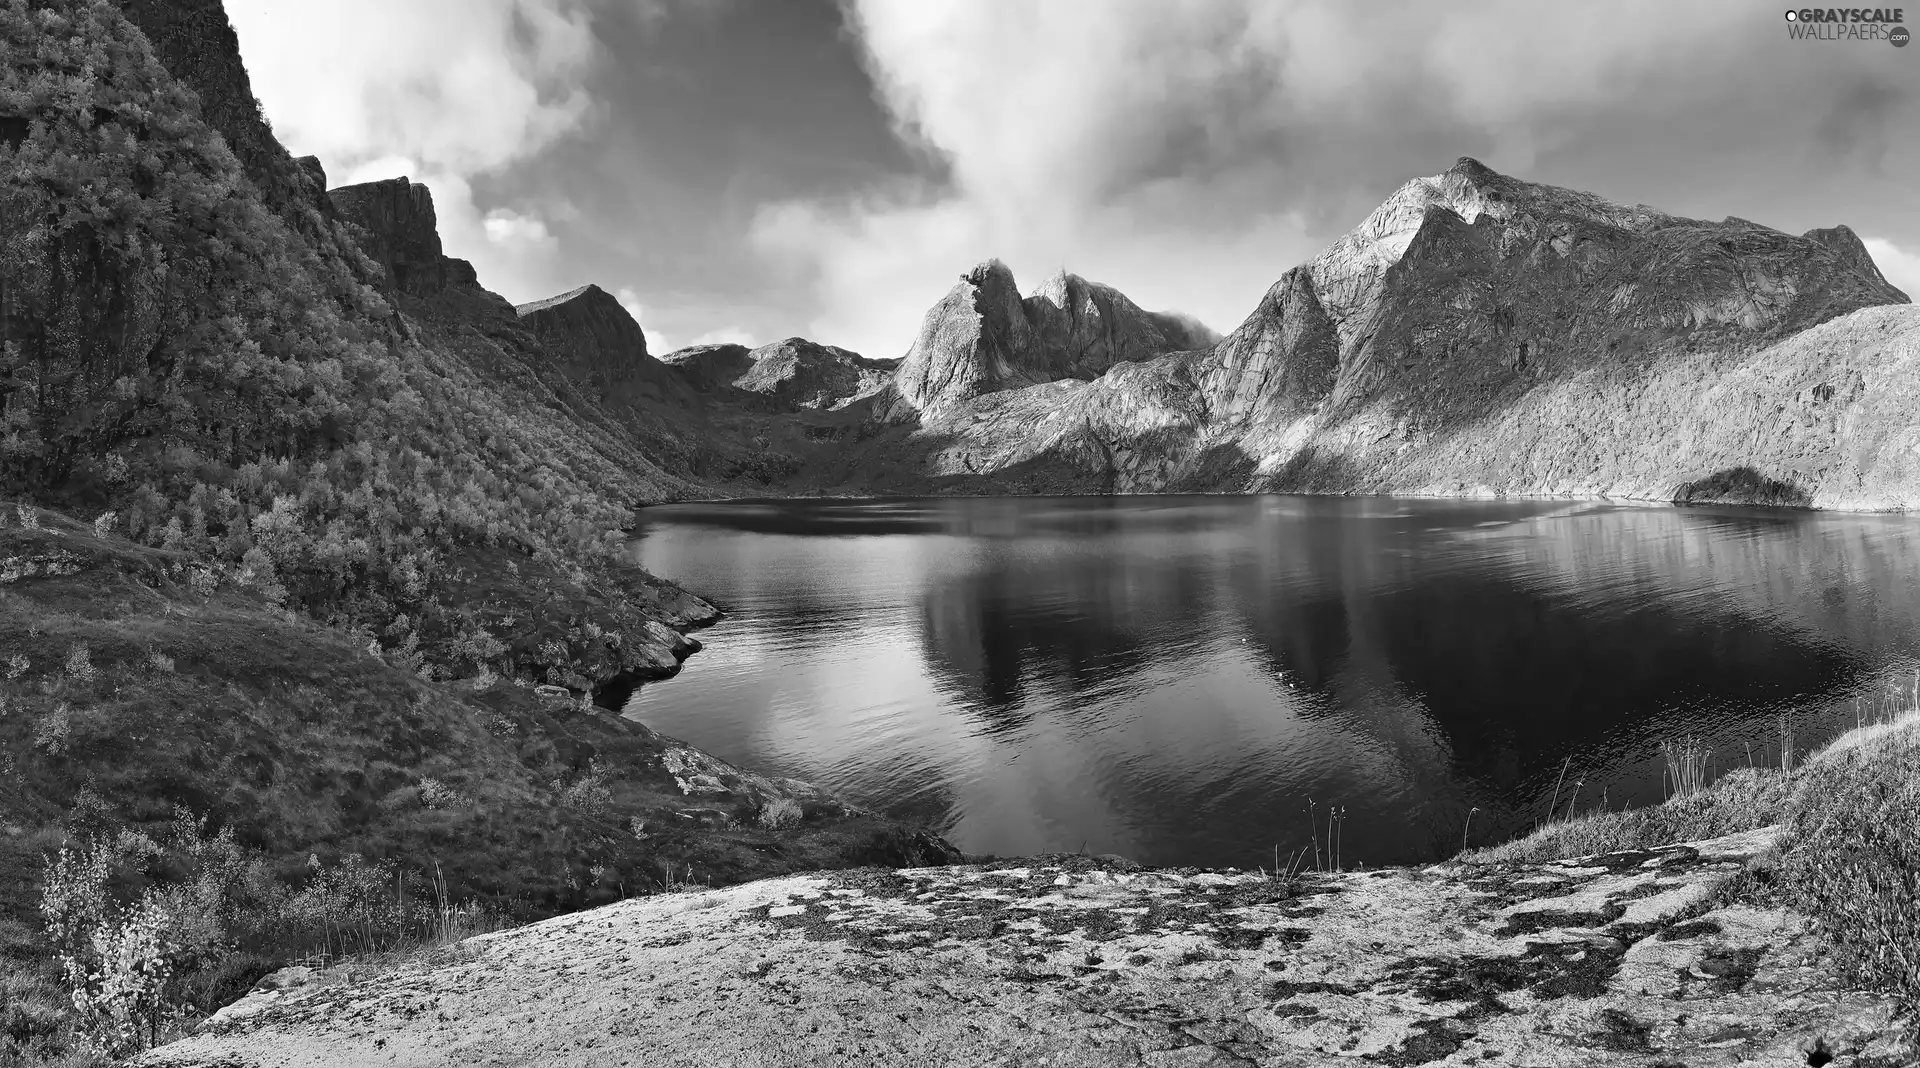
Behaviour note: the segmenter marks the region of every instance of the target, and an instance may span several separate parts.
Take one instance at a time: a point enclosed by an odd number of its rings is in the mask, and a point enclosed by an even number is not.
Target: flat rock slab
[[[221,1011],[194,1034],[136,1062],[166,1066],[427,1065],[1008,1065],[1636,1065],[1896,1065],[1916,1063],[1890,999],[1844,990],[1822,965],[1823,946],[1798,914],[1726,902],[1714,892],[1770,846],[1773,830],[1681,846],[1527,867],[1450,866],[1312,875],[1284,884],[1244,873],[1141,869],[1107,858],[1036,857],[1031,862],[790,876],[709,892],[638,899],[475,939],[387,971],[286,975]]]

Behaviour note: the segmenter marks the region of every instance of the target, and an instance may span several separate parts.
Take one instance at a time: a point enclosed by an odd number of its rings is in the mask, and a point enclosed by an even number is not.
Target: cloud
[[[739,344],[750,348],[757,347],[759,343],[751,333],[736,326],[732,326],[686,335],[667,332],[648,322],[653,317],[634,289],[622,286],[615,294],[617,300],[641,327],[647,338],[648,351],[656,356],[697,345],[718,344]],[[683,312],[676,319],[685,321],[700,313]]]
[[[483,210],[476,197],[475,182],[525,162],[582,125],[594,106],[582,85],[594,56],[586,0],[331,0],[320,7],[269,0],[228,0],[227,9],[238,36],[254,90],[282,142],[297,154],[316,154],[336,184],[405,175],[432,187],[446,253],[474,261],[484,282],[517,301],[548,295],[556,248],[538,205],[489,205]]]
[[[1864,238],[1863,244],[1884,277],[1912,299],[1920,300],[1920,252],[1906,250],[1885,239],[1875,238]]]
[[[736,344],[755,349],[760,344],[750,332],[737,327],[724,327],[700,334],[681,344],[677,344],[673,348],[681,348],[700,345],[719,344]]]
[[[499,207],[487,213],[482,220],[483,231],[488,240],[496,245],[522,253],[550,250],[556,246],[555,239],[541,218]]]
[[[755,217],[752,241],[817,298],[816,337],[878,356],[904,352],[922,313],[973,261],[998,255],[1028,287],[1061,265],[1122,289],[1148,309],[1185,311],[1221,331],[1235,327],[1275,278],[1352,224],[1403,180],[1443,170],[1462,154],[1525,177],[1556,161],[1577,172],[1612,167],[1627,144],[1637,156],[1706,160],[1723,143],[1757,161],[1772,151],[1798,167],[1837,106],[1853,125],[1828,131],[1868,166],[1880,154],[1875,132],[1901,99],[1872,75],[1897,57],[1785,42],[1778,13],[1727,0],[1680,5],[1644,0],[1585,7],[1502,0],[1437,8],[1410,0],[1356,6],[1327,0],[1060,0],[1039,6],[1023,0],[840,0],[895,132],[937,164],[938,178],[871,188],[847,196],[766,204]]]

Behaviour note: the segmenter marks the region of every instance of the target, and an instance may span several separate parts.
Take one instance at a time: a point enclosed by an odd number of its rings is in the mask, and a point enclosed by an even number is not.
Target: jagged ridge
[[[1010,268],[996,259],[975,266],[928,313],[894,380],[891,417],[900,418],[923,412],[932,415],[985,393],[1068,378],[1091,379],[1115,365],[1213,342],[1201,326],[1176,315],[1147,313],[1115,289],[1061,271],[1025,298],[1020,297]]]
[[[1093,380],[1029,385],[1006,354],[1027,342],[1010,313],[1011,275],[980,268],[933,310],[899,381],[902,398],[933,397],[915,409],[924,425],[910,441],[884,439],[875,452],[918,442],[917,476],[931,483],[1004,480],[1009,491],[1278,490],[1340,492],[1611,494],[1666,499],[1743,463],[1813,505],[1904,509],[1920,505],[1920,479],[1905,451],[1919,430],[1904,403],[1913,390],[1915,321],[1904,294],[1886,283],[1854,233],[1841,226],[1797,237],[1741,219],[1704,222],[1501,175],[1468,158],[1444,173],[1408,182],[1347,235],[1280,280],[1238,330],[1211,349],[1116,363]],[[967,318],[969,298],[998,309],[1012,343],[996,345]],[[1712,410],[1693,407],[1708,388],[1725,397]],[[1795,336],[1825,324],[1824,342],[1801,344]],[[925,350],[974,357],[914,362]]]

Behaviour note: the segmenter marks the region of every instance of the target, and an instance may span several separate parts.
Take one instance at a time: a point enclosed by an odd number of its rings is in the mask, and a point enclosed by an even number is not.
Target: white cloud
[[[536,216],[499,208],[487,213],[482,220],[483,230],[488,240],[500,246],[523,253],[536,250],[551,250],[557,243],[543,220]]]
[[[637,323],[644,325],[644,312],[638,296],[631,287],[620,287],[615,294],[616,298],[621,305]]]
[[[648,321],[652,316],[635,291],[629,287],[620,287],[614,295],[627,312],[640,324],[647,339],[648,352],[658,355],[697,345],[730,343],[743,345],[751,348],[759,344],[750,332],[734,326],[687,335],[666,332]],[[689,319],[691,315],[683,314],[676,318]]]
[[[294,153],[318,155],[335,185],[405,175],[432,188],[446,254],[473,260],[484,283],[517,301],[545,296],[554,243],[538,215],[526,205],[479,207],[473,191],[474,180],[527,160],[580,125],[592,105],[581,85],[594,52],[584,0],[335,0],[319,7],[268,0],[228,0],[227,10],[239,38],[253,88],[282,142]]]
[[[1776,103],[1797,117],[1824,93],[1820,63],[1858,63],[1836,50],[1762,61],[1780,23],[1732,0],[1681,5],[1645,0],[1586,7],[1494,0],[1437,11],[1413,0],[1361,5],[1318,0],[935,0],[840,0],[898,134],[944,163],[949,180],[937,187],[905,184],[844,197],[765,205],[754,220],[753,241],[814,291],[820,311],[809,329],[817,338],[883,357],[904,352],[925,309],[977,259],[1002,257],[1027,287],[1061,266],[1120,288],[1148,308],[1186,311],[1223,332],[1236,326],[1283,270],[1306,259],[1402,180],[1443,170],[1462,154],[1522,176],[1606,123],[1631,127],[1638,151],[1684,150],[1699,134],[1674,116],[1762,112]]]
[[[1920,301],[1920,252],[1909,251],[1896,246],[1893,242],[1878,238],[1863,238],[1863,244],[1884,277],[1914,300]]]
[[[750,332],[737,327],[724,327],[697,335],[685,342],[674,346],[675,349],[698,345],[719,344],[736,344],[755,349],[760,344]]]

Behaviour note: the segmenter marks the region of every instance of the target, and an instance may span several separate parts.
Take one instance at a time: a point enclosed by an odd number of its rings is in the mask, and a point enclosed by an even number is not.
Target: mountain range
[[[720,496],[736,494],[1267,492],[1600,496],[1669,501],[1725,501],[1866,510],[1906,510],[1920,503],[1913,344],[1920,328],[1907,296],[1885,281],[1858,237],[1844,225],[1793,235],[1739,218],[1703,222],[1512,178],[1465,157],[1440,174],[1407,182],[1361,223],[1308,262],[1284,271],[1244,322],[1224,338],[1179,314],[1147,312],[1115,289],[1062,271],[1025,295],[999,260],[975,265],[930,309],[899,360],[876,360],[795,337],[765,347],[705,346],[655,358],[619,302],[592,285],[518,310],[551,346],[554,362],[616,403],[658,464]],[[388,215],[351,209],[352,191],[335,190],[334,201],[371,234],[376,251],[406,242],[383,231]]]
[[[952,863],[950,843],[790,780],[755,776],[613,714],[635,686],[672,675],[722,609],[633,565],[627,544],[642,508],[667,501],[781,495],[1265,492],[1595,496],[1898,511],[1920,507],[1920,315],[1844,225],[1793,235],[1745,220],[1698,221],[1502,175],[1469,158],[1407,184],[1318,256],[1279,275],[1246,319],[1223,337],[1183,314],[1147,311],[1113,288],[1062,271],[1025,294],[997,260],[966,269],[894,357],[876,358],[802,338],[657,353],[619,301],[595,283],[516,307],[442,246],[432,191],[404,176],[331,188],[319,160],[291,154],[266,124],[220,0],[42,0],[0,5],[0,616],[0,979],[20,1005],[0,1040],[41,1042],[72,1005],[37,913],[56,850],[86,847],[100,895],[201,902],[208,958],[193,968],[197,1004],[229,1002],[272,967],[334,941],[268,908],[375,873],[370,895],[403,910],[429,872],[442,904],[472,899],[528,919],[702,881],[714,885],[818,868]]]

